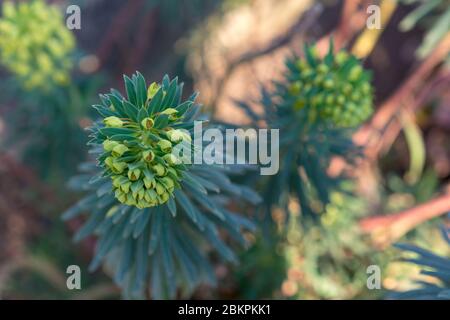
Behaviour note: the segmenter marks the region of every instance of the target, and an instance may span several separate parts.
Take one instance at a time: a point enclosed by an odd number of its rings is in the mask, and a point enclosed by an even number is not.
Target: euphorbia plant
[[[373,92],[370,72],[365,70],[359,60],[343,49],[335,54],[331,41],[328,53],[321,57],[314,46],[305,46],[303,57],[294,55],[287,59],[283,79],[274,83],[274,91],[263,88],[261,92],[261,104],[263,112],[257,113],[245,101],[238,104],[252,120],[252,125],[280,130],[280,171],[275,175],[257,179],[264,199],[263,216],[268,231],[273,231],[272,225],[277,224],[279,236],[271,238],[284,248],[291,277],[282,285],[288,296],[333,298],[342,294],[347,289],[348,298],[365,289],[365,273],[350,263],[346,264],[349,253],[357,261],[371,261],[367,244],[360,239],[355,220],[364,212],[357,198],[353,196],[355,187],[345,177],[328,175],[328,171],[333,157],[341,157],[350,163],[360,155],[360,149],[352,143],[352,133],[371,115],[373,108]],[[298,271],[302,278],[292,277],[292,271]],[[359,241],[357,245],[348,245],[353,241]],[[265,232],[267,240],[271,232]]]
[[[138,72],[130,78],[125,76],[126,98],[113,88],[110,94],[101,95],[102,104],[94,106],[103,118],[91,127],[91,153],[97,157],[97,163],[91,162],[80,166],[83,173],[70,181],[71,187],[88,192],[87,196],[65,213],[63,219],[70,219],[82,213],[88,214],[88,220],[75,236],[76,241],[92,234],[98,235],[96,255],[90,266],[93,271],[105,260],[107,270],[112,273],[117,284],[122,287],[125,297],[142,297],[147,294],[154,298],[174,297],[177,293],[188,294],[201,282],[215,283],[215,275],[207,256],[212,248],[226,261],[237,261],[234,253],[219,235],[219,230],[227,231],[231,238],[244,245],[243,229],[253,229],[249,220],[230,211],[227,207],[230,195],[235,199],[244,198],[256,204],[260,198],[249,188],[232,183],[226,174],[239,168],[214,165],[184,163],[170,151],[180,143],[190,143],[194,122],[198,117],[199,105],[195,104],[196,93],[186,100],[182,101],[182,85],[165,76],[161,83],[153,83],[148,87],[143,76]]]
[[[329,201],[329,193],[338,187],[340,179],[326,174],[332,158],[338,156],[342,157],[347,161],[353,161],[359,154],[359,148],[352,143],[351,133],[371,115],[373,107],[373,97],[370,72],[364,69],[358,59],[343,50],[337,53],[333,53],[333,43],[330,41],[330,50],[324,57],[320,57],[314,46],[305,46],[304,57],[293,56],[286,61],[286,70],[283,80],[273,83],[276,89],[273,93],[263,88],[261,92],[263,112],[257,115],[246,102],[238,104],[252,119],[255,126],[262,125],[280,130],[280,172],[261,181],[267,214],[273,206],[282,207],[286,213],[289,201],[295,199],[300,204],[302,216],[315,218]]]

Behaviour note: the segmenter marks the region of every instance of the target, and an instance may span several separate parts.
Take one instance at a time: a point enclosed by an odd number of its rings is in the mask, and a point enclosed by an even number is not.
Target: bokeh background
[[[164,74],[177,75],[185,84],[186,92],[197,90],[205,111],[218,121],[244,125],[250,121],[236,105],[236,100],[248,101],[257,113],[261,85],[271,88],[273,80],[283,78],[285,58],[293,52],[300,54],[304,43],[316,42],[320,51],[327,50],[331,34],[337,47],[346,48],[362,59],[364,66],[372,71],[376,110],[373,118],[354,137],[364,145],[367,160],[350,172],[358,197],[347,198],[345,194],[336,193],[318,225],[298,224],[275,210],[272,215],[280,232],[268,242],[261,234],[247,235],[252,245],[240,253],[241,263],[237,267],[218,263],[215,270],[219,279],[217,288],[200,287],[193,298],[362,299],[382,299],[388,290],[406,290],[414,287],[412,280],[420,278],[417,266],[398,261],[401,252],[391,246],[398,241],[413,243],[447,256],[450,250],[440,235],[439,226],[446,223],[445,213],[450,211],[450,95],[449,36],[450,7],[448,0],[430,1],[437,4],[429,10],[416,11],[428,1],[290,0],[110,0],[59,1],[45,1],[59,9],[51,13],[43,9],[23,14],[38,15],[42,21],[24,29],[29,38],[15,35],[6,24],[0,24],[0,201],[0,299],[99,299],[120,298],[120,292],[102,270],[93,273],[83,272],[81,292],[66,289],[66,267],[74,263],[86,270],[95,246],[94,237],[75,245],[70,238],[82,222],[82,218],[68,223],[61,221],[60,214],[81,196],[67,189],[67,182],[82,161],[88,158],[86,129],[96,117],[91,105],[97,103],[98,95],[112,87],[122,89],[122,75],[140,71],[149,81],[158,81]],[[72,3],[81,7],[81,30],[68,31],[65,27],[65,10]],[[367,290],[366,266],[377,263],[382,269],[382,290]],[[372,4],[380,5],[382,29],[366,29],[367,7]],[[297,214],[299,205],[294,202],[289,207],[291,216]],[[47,45],[52,37],[62,39],[53,46]],[[339,160],[329,170],[341,170]],[[0,0],[3,7],[1,21],[9,16]],[[393,119],[381,132],[376,131]]]

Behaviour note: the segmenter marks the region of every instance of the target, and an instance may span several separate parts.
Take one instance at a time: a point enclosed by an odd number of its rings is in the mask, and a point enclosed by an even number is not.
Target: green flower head
[[[94,132],[94,140],[102,144],[103,152],[98,159],[106,174],[111,176],[113,189],[116,199],[123,203],[140,209],[164,204],[168,201],[179,184],[186,168],[176,156],[171,153],[173,148],[179,143],[186,140],[187,133],[175,128],[181,124],[180,120],[183,115],[183,104],[177,107],[172,106],[176,91],[164,90],[160,84],[152,84],[147,88],[144,78],[139,73],[131,78],[125,77],[125,81],[128,98],[124,97],[114,90],[110,94],[102,96],[104,105],[96,107],[104,117],[102,123]],[[188,102],[185,106],[192,103]]]
[[[4,1],[2,9],[3,14],[0,20],[0,61],[9,71],[17,77],[26,89],[38,89],[47,90],[54,85],[64,85],[68,83],[70,70],[72,69],[72,63],[70,57],[75,46],[74,37],[64,24],[64,18],[58,7],[53,5],[47,5],[43,0],[33,0],[28,2],[21,2],[17,4],[10,1]]]
[[[332,44],[329,52],[324,58],[320,58],[313,46],[306,46],[304,52],[305,58],[293,58],[286,63],[289,69],[287,76],[288,85],[282,100],[296,110],[306,110],[311,120],[324,121],[332,124],[337,127],[354,127],[359,125],[371,115],[373,110],[373,92],[370,84],[371,76],[369,72],[364,70],[357,58],[344,51],[333,54]]]

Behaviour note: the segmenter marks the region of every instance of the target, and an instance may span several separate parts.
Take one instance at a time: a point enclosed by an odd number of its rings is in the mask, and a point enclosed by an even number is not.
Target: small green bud
[[[314,75],[314,71],[311,69],[309,68],[307,68],[303,70],[301,76],[302,74],[302,78],[306,80],[310,77]]]
[[[345,95],[349,95],[352,92],[353,88],[351,85],[352,84],[347,84],[349,83],[345,84],[343,88],[343,92]]]
[[[312,97],[311,100],[311,104],[313,107],[317,107],[319,104],[319,100],[317,95],[316,95]]]
[[[155,82],[153,82],[148,88],[147,94],[147,98],[148,100],[152,99],[160,88],[159,84]]]
[[[116,157],[118,157],[122,156],[125,152],[129,150],[128,147],[122,144],[117,144],[112,150],[112,155]]]
[[[146,188],[149,189],[153,188],[154,187],[156,182],[155,179],[149,179],[146,177],[144,177],[143,181]]]
[[[113,164],[113,168],[116,174],[117,173],[119,174],[122,173],[127,166],[128,165],[124,162],[120,162],[114,161]]]
[[[314,79],[314,83],[316,86],[320,86],[324,81],[324,77],[319,75]]]
[[[183,139],[183,132],[179,130],[173,129],[175,130],[171,130],[166,133],[171,142],[176,143],[178,143],[182,141]]]
[[[121,185],[121,176],[115,176],[113,177],[112,178],[112,183],[114,187],[119,188]]]
[[[192,140],[191,135],[187,132],[183,132],[182,130],[183,140],[186,142],[190,143]]]
[[[172,120],[177,118],[177,115],[178,111],[176,109],[172,108],[169,108],[165,109],[165,110],[161,112],[161,114],[165,114],[169,116],[169,120],[170,119]]]
[[[362,85],[362,89],[361,87],[363,94],[365,94],[366,95],[370,93],[370,89],[371,89],[369,84],[367,83],[363,83]]]
[[[157,143],[157,144],[163,152],[170,152],[172,147],[172,145],[170,141],[163,139]]]
[[[159,164],[156,164],[156,165],[152,167],[152,168],[158,176],[164,176],[166,173],[166,169],[163,165]]]
[[[167,177],[163,177],[160,181],[162,182],[167,189],[173,189],[175,185],[173,180],[171,178]]]
[[[356,102],[360,102],[359,101],[361,98],[361,94],[359,92],[355,91],[351,94],[351,99]]]
[[[295,82],[291,85],[289,89],[289,93],[293,95],[296,95],[300,93],[302,85],[300,81],[297,81]]]
[[[160,203],[162,204],[168,201],[170,197],[170,196],[168,192],[164,192],[164,193],[160,195],[161,202]]]
[[[142,209],[148,207],[148,206],[147,202],[142,199],[138,201],[136,205],[139,209]]]
[[[320,64],[319,64],[317,68],[318,72],[324,74],[328,72],[329,70],[328,66],[326,64],[322,63]]]
[[[324,83],[323,84],[326,89],[330,89],[334,87],[334,81],[332,79],[328,78],[324,81]]]
[[[352,113],[356,111],[357,111],[357,105],[355,103],[351,102],[350,101],[347,105],[347,110],[349,113],[349,117],[350,115],[350,113]]]
[[[169,166],[168,171],[172,176],[173,176],[177,178],[178,178],[178,176],[177,172],[174,168],[170,167]]]
[[[120,118],[113,116],[112,116],[105,118],[103,121],[106,126],[109,127],[119,128],[123,126],[123,122]]]
[[[338,65],[341,65],[347,61],[348,57],[349,57],[347,53],[343,51],[341,51],[336,54],[335,59]]]
[[[128,206],[133,206],[137,204],[135,200],[132,196],[127,196],[127,198],[125,204],[130,205]]]
[[[301,71],[303,71],[308,67],[306,61],[299,59],[296,63],[297,68]]]
[[[155,155],[153,151],[149,150],[142,152],[142,158],[144,161],[149,163],[153,161],[155,157]]]
[[[144,197],[148,202],[154,202],[157,198],[157,193],[153,190],[146,190]]]
[[[148,117],[146,118],[144,118],[141,122],[141,126],[145,129],[151,129],[154,125],[154,120],[152,118]]]
[[[124,183],[120,186],[120,188],[124,193],[128,193],[130,191],[131,183],[129,180],[128,182]]]
[[[180,159],[176,157],[176,156],[171,153],[170,154],[166,154],[163,158],[168,164],[172,166],[177,165],[179,165],[181,163]]]
[[[127,195],[120,190],[118,188],[115,192],[115,196],[119,201],[123,203],[126,202],[127,197],[125,196]]]
[[[113,168],[113,164],[114,160],[112,157],[107,157],[104,161],[104,162],[109,168]]]
[[[304,92],[307,93],[312,89],[312,85],[309,83],[307,83],[304,87]]]
[[[135,181],[138,180],[141,172],[140,169],[136,169],[128,171],[128,177],[131,181]]]
[[[348,78],[350,81],[354,81],[358,80],[358,79],[363,72],[363,68],[359,65],[355,65],[350,71],[348,77]]]
[[[162,184],[161,184],[157,182],[155,187],[156,191],[157,194],[160,195],[164,193],[165,191],[166,193],[165,189]]]
[[[342,105],[345,103],[345,97],[342,95],[338,95],[336,99],[337,104]]]
[[[294,108],[297,110],[298,110],[302,109],[305,105],[306,104],[304,99],[302,98],[298,99],[294,104]]]
[[[334,101],[334,97],[332,95],[328,95],[325,100],[326,104],[330,106],[333,106]]]
[[[116,141],[114,141],[106,139],[105,141],[104,139],[103,146],[104,150],[108,152],[108,151],[112,151],[114,147],[118,145],[119,143]]]

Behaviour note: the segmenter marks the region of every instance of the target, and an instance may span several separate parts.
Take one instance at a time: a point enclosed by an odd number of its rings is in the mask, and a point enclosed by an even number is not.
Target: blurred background
[[[414,287],[412,280],[420,278],[418,266],[397,261],[401,253],[391,245],[398,241],[413,243],[448,257],[450,251],[440,233],[439,226],[446,223],[445,214],[450,211],[450,59],[450,1],[268,0],[92,0],[64,1],[52,0],[23,11],[18,19],[1,0],[0,37],[0,299],[99,299],[120,298],[120,292],[104,272],[83,272],[81,292],[66,289],[66,266],[76,264],[86,271],[95,245],[93,237],[75,246],[70,238],[83,221],[62,222],[59,214],[81,197],[67,189],[67,181],[77,170],[77,166],[88,157],[85,130],[96,117],[90,105],[98,103],[98,94],[112,87],[123,91],[122,76],[139,70],[149,81],[159,81],[164,74],[177,75],[185,84],[185,92],[199,91],[204,110],[217,120],[242,125],[250,121],[236,105],[235,100],[248,101],[257,112],[261,85],[271,88],[273,80],[282,78],[287,55],[300,54],[304,44],[316,42],[320,51],[327,50],[331,34],[337,48],[346,48],[362,60],[365,68],[372,70],[376,109],[374,117],[354,137],[364,145],[367,161],[350,173],[357,198],[337,192],[317,225],[295,224],[274,210],[272,216],[281,232],[268,241],[258,234],[249,236],[251,244],[248,250],[240,252],[241,262],[237,267],[217,263],[218,288],[198,288],[194,298],[361,299],[381,299],[390,290],[406,290]],[[382,270],[382,290],[367,290],[366,265],[378,264]],[[81,9],[81,29],[69,31],[65,25],[67,6],[77,4]],[[381,10],[381,29],[366,29],[367,7],[375,3]],[[292,215],[299,211],[294,201],[289,208]],[[375,130],[393,119],[382,132]],[[339,170],[340,164],[334,162],[330,170]],[[393,113],[401,104],[402,112]]]

